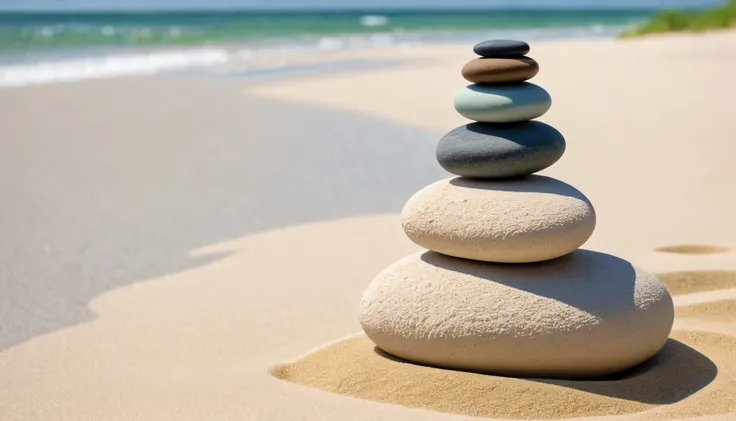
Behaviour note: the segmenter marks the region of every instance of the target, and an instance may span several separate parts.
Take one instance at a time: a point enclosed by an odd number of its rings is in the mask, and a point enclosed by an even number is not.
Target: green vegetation
[[[672,10],[662,12],[657,14],[647,22],[639,26],[621,34],[621,37],[630,37],[656,33],[661,33],[683,31],[701,31],[736,27],[736,0],[728,0],[727,3],[719,7],[698,12],[688,12]]]

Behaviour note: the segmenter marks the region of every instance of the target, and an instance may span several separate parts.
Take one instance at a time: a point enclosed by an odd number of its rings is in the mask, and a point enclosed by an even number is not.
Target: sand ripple
[[[709,254],[724,253],[729,251],[730,249],[726,247],[711,245],[676,245],[670,246],[661,247],[654,250],[667,253],[686,254]]]

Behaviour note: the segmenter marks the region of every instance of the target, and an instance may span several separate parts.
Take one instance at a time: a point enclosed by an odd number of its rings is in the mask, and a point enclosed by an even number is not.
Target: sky
[[[312,9],[319,8],[340,9],[351,8],[355,9],[398,8],[447,8],[540,7],[557,8],[561,7],[580,8],[603,7],[607,8],[616,7],[620,8],[633,7],[649,8],[668,7],[692,7],[712,5],[722,3],[717,0],[0,0],[0,10],[130,10],[213,9],[275,9]]]

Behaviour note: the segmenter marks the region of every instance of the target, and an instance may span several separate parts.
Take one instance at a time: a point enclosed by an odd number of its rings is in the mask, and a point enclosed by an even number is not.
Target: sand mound
[[[736,271],[714,270],[708,271],[689,271],[662,273],[655,274],[665,285],[672,295],[677,295],[731,288],[736,287]]]
[[[736,300],[727,300],[716,302],[692,305],[679,308],[676,309],[676,317],[683,317],[702,318],[712,322],[714,321],[728,323],[736,323]]]
[[[670,246],[661,247],[654,250],[656,251],[669,253],[686,254],[707,254],[724,253],[730,251],[730,249],[725,247],[720,246],[708,245],[676,245]]]
[[[365,399],[458,414],[496,418],[539,419],[628,414],[646,411],[645,419],[719,414],[733,407],[736,397],[724,398],[736,385],[736,338],[712,333],[673,332],[673,337],[655,357],[638,367],[603,380],[583,381],[511,378],[440,369],[411,364],[385,354],[363,335],[350,338],[314,352],[295,362],[272,368],[272,374],[278,378],[332,392]]]

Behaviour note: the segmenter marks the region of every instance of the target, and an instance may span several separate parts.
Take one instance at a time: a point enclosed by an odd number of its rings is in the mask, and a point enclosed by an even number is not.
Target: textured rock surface
[[[663,284],[655,277],[614,256],[585,250],[580,250],[559,259],[530,265],[502,265],[459,259],[431,252],[414,254],[394,264],[377,276],[364,293],[360,305],[360,321],[365,332],[383,351],[413,362],[440,367],[518,376],[577,377],[605,375],[631,367],[648,359],[664,345],[672,326],[674,315],[672,299]]]
[[[475,84],[466,86],[454,96],[454,106],[457,112],[467,118],[476,121],[496,123],[515,122],[530,120],[541,116],[547,112],[551,106],[551,98],[548,92],[542,88],[534,84],[526,82],[516,84],[502,85],[481,85]]]
[[[461,72],[462,76],[468,81],[476,83],[502,83],[521,82],[533,78],[539,71],[539,66],[537,62],[531,58],[527,57],[517,57],[513,58],[482,58],[474,59],[465,64]]]
[[[401,216],[402,226],[408,237],[417,244],[430,250],[453,256],[484,261],[510,263],[525,263],[552,259],[570,253],[582,245],[594,231],[596,220],[594,209],[586,197],[572,186],[552,178],[533,175],[526,178],[502,181],[461,178],[445,179],[429,185],[412,196],[403,208]]]
[[[504,178],[528,175],[548,167],[555,163],[564,153],[566,144],[562,134],[549,125],[536,121],[504,124],[473,123],[456,128],[445,135],[439,142],[436,153],[437,160],[444,169],[454,174],[469,177]]]
[[[530,47],[526,42],[513,40],[489,40],[478,43],[474,46],[473,51],[477,54],[484,57],[513,57],[526,55],[530,51]]]

